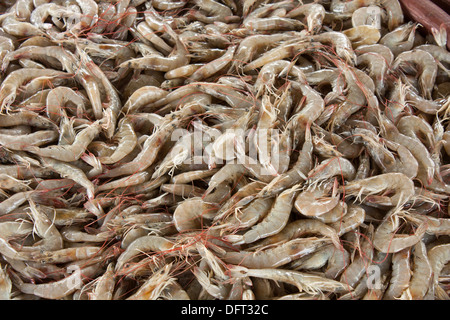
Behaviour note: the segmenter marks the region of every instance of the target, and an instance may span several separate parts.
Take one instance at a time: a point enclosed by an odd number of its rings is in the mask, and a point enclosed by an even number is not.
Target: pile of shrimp
[[[390,299],[422,300],[450,299],[450,206],[450,52],[446,50],[445,30],[423,35],[418,24],[405,18],[398,0],[282,0],[4,0],[0,6],[0,299],[139,300],[143,299],[222,300],[310,299],[315,300]]]

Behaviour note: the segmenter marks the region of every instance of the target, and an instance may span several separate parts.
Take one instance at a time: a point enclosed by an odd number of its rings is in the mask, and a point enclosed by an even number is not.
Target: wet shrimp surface
[[[442,29],[426,36],[418,23],[406,20],[398,0],[347,1],[177,0],[7,0],[0,3],[0,299],[140,300],[144,299],[237,300],[299,299],[304,300],[347,300],[372,299],[449,300],[450,215],[450,56]]]

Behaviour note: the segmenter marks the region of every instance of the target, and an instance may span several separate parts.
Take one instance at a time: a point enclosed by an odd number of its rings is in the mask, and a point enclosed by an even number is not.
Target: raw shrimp
[[[343,179],[350,181],[350,184],[354,178],[356,171],[353,165],[350,161],[345,158],[341,157],[336,157],[334,158],[325,160],[318,165],[314,168],[308,173],[308,183],[314,186],[315,185],[328,179],[338,176]]]
[[[230,273],[235,277],[241,277],[246,276],[262,278],[285,282],[297,287],[299,291],[314,294],[325,291],[339,293],[351,291],[353,288],[347,284],[323,277],[306,273],[295,271],[279,269],[250,269],[240,266],[232,266],[230,269]]]
[[[101,128],[99,121],[96,121],[81,131],[77,134],[74,141],[72,145],[67,145],[49,146],[44,148],[40,148],[36,146],[31,146],[26,148],[26,152],[27,151],[34,153],[42,157],[52,158],[60,161],[69,162],[75,161],[79,159],[86,150],[88,146],[100,132]]]
[[[1,106],[0,111],[6,108],[8,111],[14,102],[16,98],[19,87],[24,83],[36,78],[41,77],[52,77],[69,78],[72,76],[65,72],[55,70],[47,69],[24,68],[11,72],[2,82],[0,89],[0,104]]]
[[[395,233],[400,225],[400,215],[402,211],[394,208],[390,210],[379,226],[377,228],[374,235],[373,244],[377,250],[387,253],[393,253],[398,252],[406,248],[413,246],[421,240],[427,229],[427,224],[424,222],[418,227],[412,235],[400,234]]]
[[[416,31],[418,25],[414,23],[410,22],[409,23],[401,25],[385,35],[380,39],[379,43],[389,48],[396,57],[401,53],[412,49],[414,42]]]
[[[372,26],[366,25],[361,25],[356,27],[354,27],[343,31],[343,34],[347,36],[350,41],[351,41],[353,49],[356,49],[361,46],[365,45],[369,45],[376,44],[379,40],[381,38],[381,34],[378,28]]]
[[[431,283],[432,275],[432,268],[427,254],[427,250],[424,242],[420,241],[414,246],[413,257],[413,263],[412,274],[409,286],[406,290],[406,295],[411,297],[412,300],[423,300],[428,290]]]
[[[127,114],[132,114],[138,111],[142,107],[148,104],[155,102],[164,98],[168,95],[169,92],[154,86],[144,86],[133,92],[133,94],[128,98],[121,111]]]
[[[175,244],[172,242],[162,237],[146,235],[135,240],[127,247],[125,251],[121,253],[116,263],[115,270],[116,272],[120,270],[124,265],[134,257],[147,251],[152,251],[156,253],[156,254],[163,253],[170,250],[174,248]]]
[[[177,206],[173,215],[173,221],[177,230],[181,232],[186,231],[198,229],[199,225],[201,226],[202,222],[202,219],[212,219],[216,213],[218,209],[215,204],[206,202],[201,199],[203,198],[195,197],[184,201]]]
[[[374,229],[373,225],[369,225],[368,229],[366,232],[365,239],[361,245],[359,249],[359,255],[353,259],[353,260],[346,269],[345,269],[340,278],[340,281],[347,284],[353,288],[363,276],[365,272],[367,267],[371,262],[374,252],[372,244],[373,234],[374,236],[373,229]]]
[[[445,265],[450,259],[450,244],[443,244],[435,246],[428,251],[428,257],[432,270],[432,282],[430,286],[430,290],[436,294],[437,288],[439,285],[439,277],[442,270]]]
[[[186,81],[186,83],[189,83],[198,81],[209,78],[226,67],[227,65],[231,63],[237,46],[230,46],[227,50],[224,55],[219,58],[208,63],[196,70]]]
[[[360,180],[349,181],[345,186],[341,187],[342,191],[344,191],[344,189],[347,196],[356,196],[359,201],[363,202],[376,203],[387,206],[399,207],[410,199],[414,194],[414,185],[411,179],[401,173],[386,173]],[[382,192],[388,195],[376,195]]]
[[[84,268],[76,270],[72,270],[72,274],[68,276],[61,280],[43,284],[24,283],[21,281],[16,284],[21,292],[28,294],[33,294],[33,295],[47,299],[60,299],[65,297],[69,295],[79,289],[82,283],[84,277],[89,278],[95,276],[98,272],[98,266],[94,265],[95,266],[88,266]]]
[[[320,216],[320,215],[330,211],[338,205],[339,200],[339,196],[336,196],[335,190],[337,186],[336,183],[333,187],[331,183],[325,183],[324,185],[315,187],[308,188],[300,193],[297,197],[294,204],[296,209],[302,214],[306,216]],[[333,191],[330,196],[331,187]]]
[[[242,250],[238,252],[227,252],[221,259],[230,264],[234,264],[251,268],[275,268],[286,264],[294,260],[316,251],[320,247],[329,242],[329,240],[314,238],[298,238],[300,239],[295,239],[273,248],[255,251],[248,251]]]
[[[438,67],[436,62],[433,56],[429,53],[418,49],[413,50],[400,53],[393,62],[392,67],[393,70],[399,69],[404,64],[414,64],[418,66],[418,70],[419,86],[423,97],[427,99],[431,99],[433,87],[437,74]]]
[[[263,238],[266,238],[280,232],[286,225],[289,219],[298,186],[294,186],[293,188],[283,191],[276,199],[270,212],[264,217],[262,221],[254,226],[248,231],[242,235],[230,235],[222,237],[225,241],[229,241],[235,244],[251,243]]]
[[[98,157],[98,160],[103,164],[110,164],[117,163],[133,151],[137,143],[137,137],[130,120],[128,117],[124,117],[119,121],[118,126],[118,130],[112,138],[117,141],[117,146],[112,154],[104,157]]]
[[[11,150],[27,150],[31,148],[39,148],[39,146],[44,145],[57,140],[58,134],[56,131],[50,130],[42,130],[31,133],[20,135],[13,135],[0,133],[0,144],[5,147]]]
[[[347,64],[351,65],[355,65],[356,61],[356,55],[352,48],[352,44],[348,37],[344,33],[332,31],[328,31],[330,32],[325,32],[320,34],[311,36],[311,40],[314,41],[327,44],[331,44],[333,46],[336,53],[340,58],[344,59]]]
[[[90,300],[112,300],[113,296],[113,292],[116,282],[114,272],[114,263],[109,263],[106,270],[104,274],[97,279],[96,280],[95,287],[93,291],[90,296]]]
[[[407,248],[393,254],[392,261],[392,273],[390,283],[382,299],[391,300],[397,299],[401,297],[405,290],[408,288],[410,280],[412,274],[409,259],[410,261],[410,248]]]
[[[30,260],[35,261],[41,263],[66,263],[76,261],[82,261],[86,259],[90,259],[98,255],[101,251],[101,247],[93,246],[85,246],[81,247],[76,247],[61,249],[53,251],[45,251],[41,252],[37,251],[30,253]]]

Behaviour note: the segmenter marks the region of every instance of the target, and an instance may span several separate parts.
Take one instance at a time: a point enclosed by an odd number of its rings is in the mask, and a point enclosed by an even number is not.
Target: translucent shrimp
[[[86,150],[88,146],[100,132],[101,128],[99,121],[96,121],[81,131],[77,134],[74,141],[72,145],[67,145],[49,146],[44,148],[40,148],[35,146],[31,146],[26,148],[27,151],[34,153],[42,157],[52,158],[61,161],[66,162],[70,162],[78,160]]]
[[[347,284],[316,275],[289,270],[279,269],[250,269],[240,266],[232,266],[230,269],[231,274],[235,277],[240,277],[247,276],[268,279],[288,283],[298,288],[300,292],[304,292],[312,294],[316,294],[323,291],[337,293],[347,292],[352,290],[352,287]]]
[[[359,46],[376,44],[379,40],[381,38],[381,34],[378,28],[366,25],[359,25],[361,26],[354,27],[343,31],[343,35],[344,33],[352,43],[353,49],[357,49]]]
[[[122,63],[117,67],[121,68],[147,69],[166,72],[180,67],[189,64],[190,59],[189,57],[189,53],[184,46],[179,37],[169,26],[166,26],[166,32],[174,39],[175,43],[175,48],[168,57],[162,57],[158,55],[151,55],[146,57],[131,59]]]
[[[341,212],[340,217],[340,221],[335,221],[329,224],[333,228],[337,231],[338,235],[341,236],[346,233],[356,229],[358,227],[364,223],[366,217],[366,213],[364,209],[360,206],[353,204],[349,204],[347,210],[344,215]],[[323,217],[322,215],[319,219]]]
[[[294,260],[316,251],[320,247],[329,242],[329,240],[314,238],[299,238],[287,242],[281,245],[271,248],[255,251],[248,251],[242,250],[238,252],[227,252],[222,258],[225,262],[250,268],[275,268],[287,264]]]
[[[356,55],[353,50],[352,43],[349,39],[344,33],[333,31],[329,31],[320,34],[311,36],[311,40],[314,41],[326,44],[331,44],[335,49],[336,53],[339,57],[343,59],[350,65],[355,65],[356,61]]]
[[[86,188],[88,199],[94,199],[95,188],[94,184],[89,180],[84,172],[79,168],[71,164],[62,162],[54,159],[48,158],[42,158],[42,164],[49,167],[53,171],[59,174],[64,178],[68,178],[76,182],[80,185]]]
[[[346,191],[345,192],[347,196],[356,196],[358,200],[364,202],[377,203],[381,205],[398,207],[410,200],[414,193],[414,185],[411,179],[401,173],[386,173],[360,180],[356,180],[350,181],[341,189]],[[378,196],[376,194],[383,193],[388,195]]]
[[[0,266],[0,300],[9,300],[11,299],[12,287],[12,282],[9,276],[5,270],[3,269],[1,265]]]
[[[400,298],[406,289],[408,288],[411,276],[410,256],[411,248],[407,248],[393,254],[392,261],[392,273],[390,283],[382,299],[391,300]]]
[[[156,236],[146,235],[135,240],[127,247],[125,251],[121,253],[116,263],[115,270],[116,272],[122,269],[124,265],[134,257],[145,252],[152,251],[156,253],[156,254],[171,250],[175,245],[174,243],[162,237]]]
[[[21,292],[28,294],[33,294],[33,295],[47,299],[60,299],[65,297],[76,291],[82,283],[83,279],[82,277],[92,277],[98,272],[98,268],[95,264],[94,266],[88,266],[79,270],[72,270],[72,274],[66,277],[61,280],[43,284],[24,283],[21,281],[16,284]]]
[[[212,219],[216,214],[218,209],[216,204],[206,202],[202,198],[198,197],[194,197],[186,200],[179,204],[175,210],[173,217],[173,221],[175,226],[179,232],[196,230],[201,227],[203,219]]]
[[[427,99],[431,99],[433,87],[437,74],[438,67],[434,58],[432,55],[425,51],[415,49],[415,50],[403,52],[399,54],[392,65],[392,69],[396,70],[404,64],[414,64],[418,66],[418,70],[419,86],[423,97]]]
[[[270,196],[275,195],[279,193],[285,189],[293,186],[307,180],[306,173],[311,169],[312,165],[312,159],[313,145],[311,136],[310,127],[307,125],[305,135],[305,141],[301,150],[298,159],[291,169],[282,174],[275,178],[260,191],[259,194],[261,196]]]
[[[374,235],[373,244],[377,250],[387,253],[393,253],[398,252],[406,248],[413,246],[421,240],[427,229],[426,223],[422,223],[415,231],[413,235],[397,234],[395,233],[400,225],[400,213],[403,211],[396,209],[391,209],[376,230]]]
[[[365,239],[361,245],[359,249],[359,255],[357,255],[341,275],[340,280],[342,283],[346,283],[353,288],[363,276],[365,272],[367,267],[371,262],[374,252],[372,244],[373,234],[374,225],[369,225],[366,235]]]
[[[234,45],[229,47],[223,56],[204,65],[195,71],[193,73],[186,81],[186,83],[189,83],[206,79],[214,75],[218,72],[227,67],[232,61],[237,46]]]
[[[450,262],[450,244],[443,244],[435,246],[428,251],[428,256],[430,264],[432,268],[432,283],[429,290],[432,290],[436,295],[437,289],[436,289],[439,284],[439,278],[440,274],[446,263]]]
[[[439,218],[412,213],[405,215],[406,219],[412,222],[419,227],[423,223],[427,223],[427,233],[433,234],[436,236],[450,235],[450,219],[444,218]]]
[[[359,8],[353,12],[351,20],[352,22],[352,26],[354,27],[362,25],[368,25],[380,29],[382,20],[385,20],[385,13],[378,6],[374,5]]]
[[[412,300],[423,300],[428,290],[431,283],[432,275],[432,268],[427,254],[427,250],[424,242],[420,241],[414,246],[413,255],[413,260],[412,275],[409,284],[409,286],[406,290],[406,295],[411,297]]]
[[[30,253],[30,260],[45,264],[46,263],[66,263],[78,261],[82,261],[87,259],[91,259],[96,256],[98,256],[101,250],[101,247],[93,246],[83,246],[81,247],[75,247],[67,248],[51,251],[35,251]]]
[[[133,92],[133,93],[128,99],[122,108],[122,111],[127,114],[134,113],[138,111],[142,107],[146,105],[157,101],[166,97],[169,92],[154,86],[144,86]]]
[[[0,101],[1,107],[0,111],[4,109],[4,108],[9,109],[11,105],[15,101],[19,87],[24,83],[36,78],[41,77],[55,77],[68,78],[71,76],[65,72],[55,70],[47,69],[22,68],[14,71],[9,74],[3,81],[0,87]]]
[[[302,4],[288,12],[286,15],[286,18],[297,18],[302,16],[306,17],[307,30],[312,34],[319,32],[322,27],[322,25],[325,15],[325,10],[322,4],[316,3],[310,3],[308,4]]]
[[[113,292],[116,282],[114,272],[114,263],[109,263],[106,270],[104,274],[99,277],[96,281],[94,290],[93,290],[91,295],[89,296],[90,300],[112,300],[113,296]]]
[[[326,238],[331,240],[336,249],[341,250],[342,245],[341,244],[337,232],[331,227],[320,221],[312,219],[301,219],[290,223],[286,225],[284,229],[280,232],[265,239],[259,242],[258,245],[265,246],[270,244],[274,244],[290,240],[296,238],[302,237],[309,234],[320,234]]]
[[[384,96],[386,89],[385,79],[387,75],[388,69],[389,71],[389,66],[387,62],[384,57],[376,53],[369,52],[358,55],[357,59],[357,63],[358,67],[362,66],[367,65],[369,69],[369,75],[373,80],[375,84],[376,88],[376,93],[380,96]]]
[[[335,157],[337,158],[328,159],[323,161],[308,173],[308,183],[312,185],[316,185],[319,183],[334,177],[337,176],[349,181],[353,180],[356,173],[356,171],[353,165],[350,161],[345,158],[341,157]]]
[[[399,1],[397,0],[385,0],[381,1],[381,6],[383,6],[387,13],[388,19],[388,28],[389,30],[393,30],[398,27],[404,23],[404,17],[402,8]]]
[[[52,130],[42,130],[31,133],[20,135],[15,135],[0,133],[0,144],[7,148],[11,150],[27,150],[30,148],[35,148],[39,149],[39,146],[47,144],[57,140],[58,133]]]
[[[405,51],[411,50],[413,48],[416,30],[418,26],[416,23],[409,22],[398,27],[385,35],[380,39],[379,43],[388,47],[392,52],[396,56]]]
[[[338,205],[339,197],[336,193],[337,184],[326,183],[321,186],[314,187],[308,188],[300,193],[296,198],[294,204],[296,209],[302,214],[306,216],[313,216],[315,217],[328,212]]]
[[[133,151],[137,144],[137,137],[130,120],[128,117],[124,117],[119,121],[118,126],[118,130],[112,138],[117,141],[117,146],[112,154],[104,157],[98,157],[98,160],[103,164],[110,164],[117,163]]]
[[[278,233],[285,227],[288,222],[293,205],[294,200],[298,187],[294,186],[293,188],[283,191],[276,199],[270,212],[264,217],[262,221],[254,226],[242,235],[230,235],[222,237],[225,241],[229,241],[235,244],[251,243],[263,238],[266,238]]]

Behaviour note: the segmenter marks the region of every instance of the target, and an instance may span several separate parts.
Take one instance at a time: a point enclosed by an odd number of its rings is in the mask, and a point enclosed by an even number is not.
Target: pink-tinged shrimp
[[[61,280],[43,284],[24,283],[21,281],[16,284],[20,291],[27,294],[33,294],[33,295],[47,299],[60,299],[65,297],[69,295],[79,289],[83,282],[83,277],[89,278],[94,277],[98,272],[98,266],[94,265],[95,266],[90,266],[77,270],[71,270],[72,274],[68,276]]]
[[[127,114],[136,112],[142,107],[148,104],[155,102],[164,98],[168,95],[169,92],[154,86],[144,86],[133,92],[133,93],[128,99],[124,105],[122,111]]]
[[[422,50],[417,49],[400,53],[394,61],[392,65],[392,69],[395,70],[401,69],[403,65],[408,64],[415,64],[418,68],[418,77],[420,90],[423,97],[430,100],[432,97],[432,92],[435,81],[437,74],[438,67],[436,62],[433,56],[429,53]]]
[[[276,199],[270,212],[264,217],[262,221],[254,226],[242,235],[228,235],[223,237],[224,241],[229,241],[235,244],[251,243],[263,238],[266,238],[280,232],[286,225],[290,216],[294,200],[298,187],[294,186],[293,188],[283,191]]]
[[[363,276],[365,272],[373,257],[374,251],[372,243],[373,235],[373,225],[369,225],[366,235],[365,239],[361,245],[359,249],[359,255],[354,258],[352,262],[345,270],[342,274],[340,278],[340,282],[346,283],[352,287],[354,287]]]
[[[190,231],[198,229],[201,227],[203,219],[208,220],[213,218],[217,212],[218,208],[216,204],[212,203],[205,202],[202,198],[198,197],[194,197],[186,200],[177,206],[173,215],[173,221],[176,227],[179,232],[186,231]]]
[[[287,242],[279,246],[262,250],[254,251],[248,251],[242,250],[238,252],[227,252],[221,259],[228,263],[243,266],[250,268],[275,268],[286,264],[292,261],[315,251],[320,247],[329,242],[329,240],[314,238],[299,238]]]
[[[366,215],[365,210],[361,206],[353,204],[349,204],[346,214],[340,214],[340,220],[331,223],[328,225],[336,230],[339,236],[341,236],[346,233],[355,229],[364,223]],[[321,215],[319,219],[323,217],[325,215]],[[344,209],[345,211],[345,206]]]
[[[308,188],[300,193],[297,197],[294,204],[296,209],[302,214],[306,216],[313,216],[315,217],[330,211],[338,205],[339,200],[339,196],[336,196],[335,190],[337,186],[330,183],[325,183],[324,185],[310,188]],[[333,193],[330,196],[330,192],[333,187]]]
[[[403,211],[396,209],[391,209],[376,230],[374,235],[373,244],[377,250],[387,253],[393,253],[398,252],[406,248],[413,246],[421,240],[427,229],[427,225],[424,221],[411,235],[403,234],[395,234],[400,226],[400,217]]]
[[[316,294],[323,291],[337,293],[341,293],[351,291],[353,288],[347,284],[316,275],[289,270],[279,269],[268,269],[262,268],[254,269],[250,269],[240,266],[233,266],[229,268],[233,277],[242,277],[246,276],[260,278],[269,279],[279,282],[277,281],[288,283],[298,288],[300,292],[304,292],[312,294]]]
[[[413,260],[412,275],[410,281],[409,286],[406,290],[406,295],[410,297],[413,300],[423,300],[432,282],[432,268],[428,256],[426,247],[424,242],[420,241],[414,246],[413,255]]]
[[[403,295],[404,291],[408,288],[411,276],[410,257],[411,252],[410,248],[407,248],[393,254],[392,261],[392,273],[389,286],[384,294],[383,299],[390,300],[398,299]]]
[[[79,159],[86,150],[88,146],[100,132],[101,128],[99,121],[96,121],[87,127],[77,134],[74,141],[72,145],[67,145],[49,146],[44,148],[40,148],[35,146],[31,146],[25,149],[28,151],[36,154],[42,157],[52,158],[60,161],[69,162],[75,161]]]
[[[364,202],[377,203],[381,205],[388,206],[398,207],[407,202],[414,194],[414,184],[412,180],[402,173],[387,173],[360,180],[349,181],[345,186],[341,187],[347,196],[356,196],[359,201]],[[377,194],[383,193],[383,195],[379,195]]]
[[[437,288],[439,285],[439,277],[443,268],[450,260],[450,244],[443,244],[435,246],[428,251],[428,256],[430,264],[432,268],[432,283],[430,287],[429,291],[433,292],[435,295],[439,293]]]
[[[57,173],[63,177],[63,178],[67,178],[72,180],[76,182],[80,185],[86,188],[87,194],[90,199],[94,198],[95,188],[94,184],[89,180],[84,172],[79,168],[74,165],[57,160],[50,158],[42,158],[42,164],[49,167],[53,171]]]
[[[345,158],[341,157],[337,157],[329,159],[323,161],[308,173],[308,182],[312,185],[316,185],[319,183],[334,177],[340,177],[337,179],[344,179],[349,181],[353,180],[356,173],[356,171],[353,165],[350,161]]]

